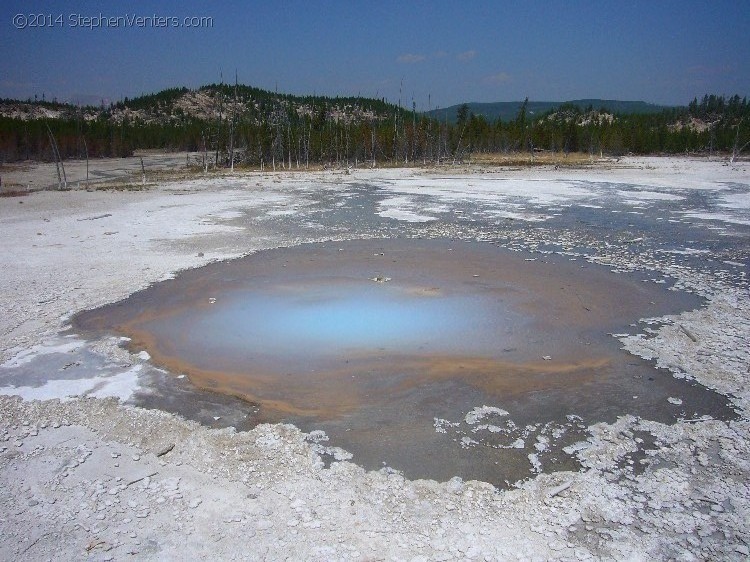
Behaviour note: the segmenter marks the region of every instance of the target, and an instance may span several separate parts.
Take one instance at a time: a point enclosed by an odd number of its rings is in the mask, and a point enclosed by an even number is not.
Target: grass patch
[[[106,183],[91,185],[87,188],[90,190],[101,191],[147,191],[157,186],[153,183],[141,184],[143,183],[119,183],[113,182],[111,183]]]
[[[534,166],[557,166],[561,167],[568,166],[586,166],[604,161],[597,155],[593,156],[587,153],[578,152],[566,154],[562,152],[545,152],[535,152],[532,157],[531,153],[526,152],[524,153],[517,152],[509,153],[475,153],[465,162],[473,164],[500,166],[519,166],[523,167]]]

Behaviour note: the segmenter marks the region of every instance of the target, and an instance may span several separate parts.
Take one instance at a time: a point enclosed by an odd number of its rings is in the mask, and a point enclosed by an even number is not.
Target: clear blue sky
[[[398,101],[401,82],[403,104],[410,107],[413,97],[418,109],[442,107],[466,101],[509,101],[523,99],[554,101],[582,98],[638,100],[664,104],[683,104],[706,93],[750,95],[750,1],[647,1],[449,2],[370,1],[332,2],[172,1],[150,2],[1,0],[0,15],[0,97],[28,98],[35,95],[72,101],[97,102],[101,98],[115,100],[176,86],[195,87],[223,79],[233,81],[236,68],[241,83],[281,92],[376,96]],[[108,17],[161,16],[182,20],[192,16],[213,18],[213,26],[198,29],[143,27],[98,28],[72,27],[72,21],[101,14]],[[13,23],[32,23],[31,14],[52,14],[53,26],[17,29]]]

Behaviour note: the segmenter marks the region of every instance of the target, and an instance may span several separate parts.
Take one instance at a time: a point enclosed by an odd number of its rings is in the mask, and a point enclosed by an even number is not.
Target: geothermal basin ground
[[[698,307],[701,301],[630,275],[614,275],[605,268],[505,251],[485,242],[401,239],[372,240],[299,245],[294,248],[262,251],[249,257],[189,271],[112,305],[77,315],[72,329],[127,337],[132,353],[144,352],[168,372],[187,375],[196,387],[241,398],[253,408],[246,424],[291,422],[307,432],[324,431],[331,444],[352,454],[351,460],[371,470],[387,466],[413,478],[481,480],[507,486],[544,469],[574,468],[574,456],[565,451],[585,438],[584,427],[628,413],[661,421],[706,415],[722,419],[734,412],[720,395],[670,375],[621,350],[611,334],[620,332],[643,316],[658,316]],[[202,395],[183,401],[177,412],[190,418]],[[681,396],[677,405],[667,401],[672,396]]]
[[[2,556],[17,559],[65,557],[160,559],[167,557],[266,559],[744,559],[748,554],[748,377],[750,329],[747,276],[750,228],[750,177],[745,164],[693,159],[632,158],[580,168],[497,169],[477,167],[234,174],[165,182],[141,191],[44,192],[0,199],[3,299],[0,349]]]

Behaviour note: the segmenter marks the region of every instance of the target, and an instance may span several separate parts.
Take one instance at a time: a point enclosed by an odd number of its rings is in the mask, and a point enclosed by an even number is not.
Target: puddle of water
[[[629,413],[660,421],[705,414],[721,417],[729,412],[724,397],[679,380],[620,350],[618,342],[607,334],[631,331],[633,321],[697,307],[697,298],[586,264],[548,257],[536,260],[486,244],[438,240],[371,240],[311,245],[267,251],[242,259],[190,271],[139,293],[118,304],[83,313],[74,319],[75,329],[128,335],[133,350],[147,349],[155,362],[175,373],[186,373],[196,387],[242,398],[254,405],[253,421],[291,421],[305,430],[324,429],[334,445],[352,451],[355,461],[370,469],[388,464],[411,477],[446,479],[458,475],[503,485],[528,476],[530,469],[575,469],[575,462],[561,449],[584,438],[582,426]],[[485,404],[503,408],[509,415],[483,424],[468,424],[465,413]],[[666,399],[678,395],[683,402],[678,408]],[[182,409],[188,413],[198,407],[187,400]]]

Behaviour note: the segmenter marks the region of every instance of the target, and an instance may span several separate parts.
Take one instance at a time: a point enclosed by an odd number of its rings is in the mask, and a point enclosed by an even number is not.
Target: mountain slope
[[[652,104],[641,101],[629,101],[594,99],[581,99],[562,102],[536,101],[528,101],[527,110],[532,117],[541,115],[563,105],[574,105],[584,110],[590,106],[595,109],[605,108],[609,113],[620,114],[647,114],[658,113],[670,107]],[[483,103],[471,102],[466,104],[471,112],[478,116],[482,116],[487,120],[491,122],[499,118],[503,121],[509,121],[515,119],[523,102],[518,100],[511,102],[503,102]],[[463,104],[459,104],[450,107],[433,110],[425,113],[442,121],[455,122],[458,110]]]
[[[323,120],[358,122],[391,119],[398,114],[406,116],[409,112],[383,100],[354,97],[297,96],[272,92],[244,85],[212,84],[193,90],[185,88],[174,88],[123,100],[108,106],[89,106],[81,107],[64,103],[0,99],[0,117],[23,120],[54,119],[72,120],[81,119],[88,121],[99,119],[114,123],[171,124],[182,124],[187,121],[210,122],[230,118],[259,123],[277,122],[284,113],[285,118],[300,117],[313,117]]]

